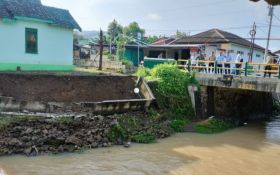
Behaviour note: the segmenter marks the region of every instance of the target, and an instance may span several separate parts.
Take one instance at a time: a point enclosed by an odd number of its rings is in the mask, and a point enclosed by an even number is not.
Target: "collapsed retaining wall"
[[[20,112],[24,111],[48,113],[82,112],[91,112],[101,114],[110,113],[125,112],[129,110],[139,110],[148,107],[154,99],[153,95],[145,81],[141,79],[136,82],[136,77],[124,76],[85,76],[69,75],[65,76],[38,74],[0,74],[0,112]],[[134,90],[136,87],[140,89],[140,94],[135,94]]]

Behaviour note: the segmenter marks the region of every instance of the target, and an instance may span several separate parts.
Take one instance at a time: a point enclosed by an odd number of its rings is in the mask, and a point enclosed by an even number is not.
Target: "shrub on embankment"
[[[211,119],[195,124],[194,127],[196,131],[196,132],[204,134],[211,134],[224,132],[231,129],[238,127],[240,125],[239,122],[234,120],[214,118],[215,119]]]
[[[135,75],[144,77],[148,80],[155,80],[154,86],[152,87],[154,94],[156,97],[157,103],[159,107],[169,118],[174,129],[181,132],[183,131],[185,126],[194,116],[194,110],[192,106],[191,99],[188,93],[188,85],[193,84],[198,86],[194,73],[192,72],[185,71],[178,69],[176,65],[166,64],[158,65],[151,70],[146,68],[139,68]]]

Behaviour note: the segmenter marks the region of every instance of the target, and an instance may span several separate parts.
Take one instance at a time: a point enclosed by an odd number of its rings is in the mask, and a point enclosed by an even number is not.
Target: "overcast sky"
[[[68,9],[81,26],[83,30],[97,30],[101,29],[106,30],[109,22],[115,19],[122,25],[126,25],[133,21],[135,21],[139,23],[141,27],[145,29],[147,35],[164,35],[168,36],[174,34],[178,29],[187,33],[194,34],[213,28],[217,28],[234,33],[246,38],[250,38],[249,31],[254,21],[257,25],[257,38],[263,38],[267,37],[268,25],[268,11],[266,2],[253,3],[248,0],[203,0],[199,1],[195,0],[42,0],[43,4],[56,7]],[[274,25],[272,31],[272,37],[280,39],[280,6],[275,8]],[[280,40],[277,41],[272,41],[270,49],[275,50],[280,50]],[[257,41],[258,44],[265,46],[265,41]]]

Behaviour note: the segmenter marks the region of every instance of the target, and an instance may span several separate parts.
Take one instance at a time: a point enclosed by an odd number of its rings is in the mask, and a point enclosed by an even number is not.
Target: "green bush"
[[[189,120],[180,120],[180,119],[178,120],[174,119],[176,120],[172,120],[170,125],[172,129],[176,132],[184,132],[185,130],[186,125],[191,122],[187,121]]]
[[[157,101],[161,109],[168,111],[175,115],[180,118],[189,118],[194,116],[194,110],[192,106],[191,100],[187,89],[189,84],[198,84],[195,80],[194,75],[192,72],[183,71],[178,69],[176,65],[162,64],[163,65],[158,65],[154,68],[153,68],[151,72],[151,76],[158,79],[157,87],[155,93],[157,97]]]
[[[148,144],[150,143],[154,143],[156,140],[155,136],[149,133],[145,132],[142,132],[134,134],[131,136],[131,141],[138,143]]]
[[[133,68],[133,63],[131,61],[124,59],[122,60],[122,64],[126,66],[126,68],[130,69]]]
[[[147,68],[143,67],[139,67],[134,75],[138,77],[142,77],[146,78],[151,76],[151,70]]]
[[[110,141],[114,142],[119,139],[123,140],[121,141],[125,141],[125,140],[127,136],[125,129],[123,128],[122,127],[117,121],[115,125],[112,129],[111,127],[111,131],[110,129],[108,136]]]
[[[236,127],[240,124],[239,123],[235,121],[219,119],[210,119],[212,120],[208,120],[207,122],[196,124],[194,127],[198,133],[202,133],[206,134],[217,133],[223,132]]]

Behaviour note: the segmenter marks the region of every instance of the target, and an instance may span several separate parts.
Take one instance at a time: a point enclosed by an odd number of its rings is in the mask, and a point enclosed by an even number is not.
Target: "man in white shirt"
[[[242,63],[241,65],[240,63],[242,59],[241,53],[238,51],[237,54],[236,59],[235,57],[236,69],[240,69],[242,67]],[[240,74],[240,70],[236,70],[236,75],[239,75]]]

